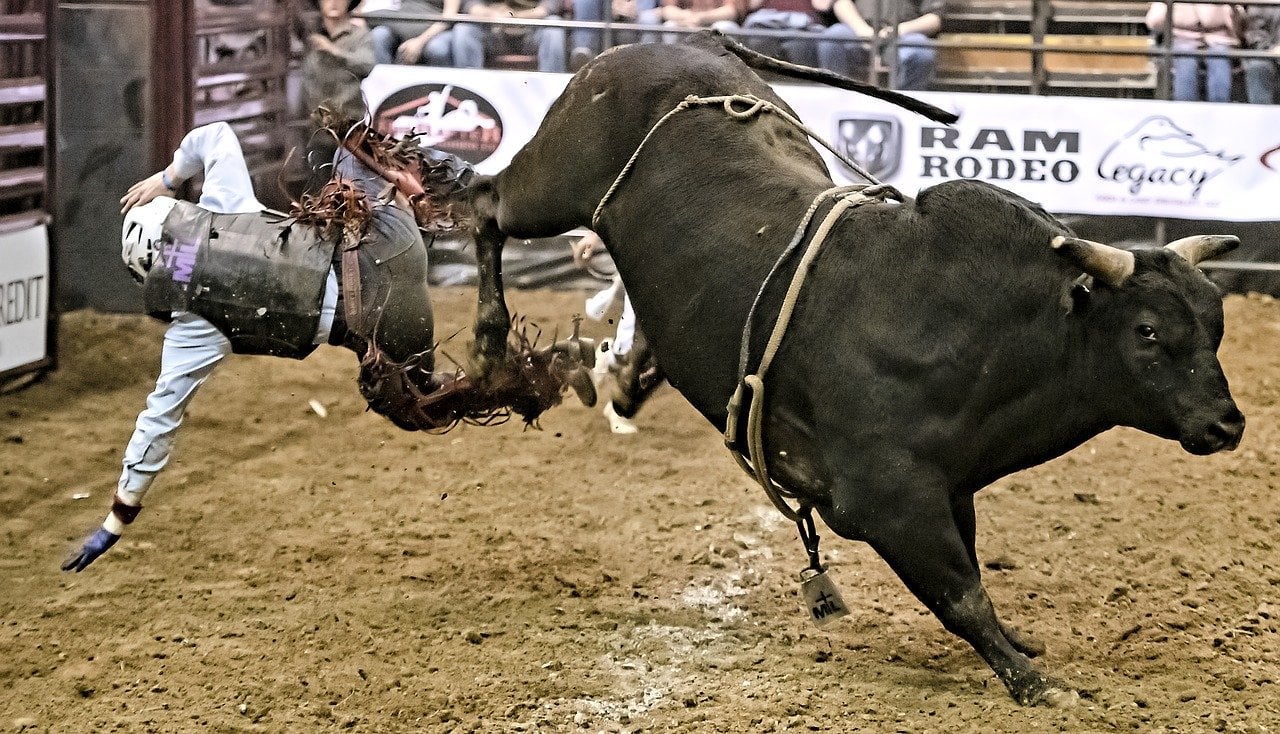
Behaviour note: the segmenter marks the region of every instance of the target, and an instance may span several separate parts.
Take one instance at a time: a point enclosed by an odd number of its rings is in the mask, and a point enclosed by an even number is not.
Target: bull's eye
[[[1155,328],[1149,324],[1144,323],[1138,325],[1136,328],[1136,333],[1141,339],[1149,341],[1155,341],[1157,337]]]

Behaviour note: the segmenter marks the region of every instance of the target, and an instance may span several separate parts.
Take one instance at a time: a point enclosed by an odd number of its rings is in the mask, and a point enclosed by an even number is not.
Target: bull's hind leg
[[[615,387],[611,401],[617,414],[627,419],[633,418],[664,378],[663,374],[643,333],[637,329],[635,334],[632,348],[628,354],[626,363],[618,368],[615,377]]]
[[[976,524],[973,495],[964,494],[952,500],[953,517],[966,547],[971,564],[976,573],[981,574],[981,567],[976,554]],[[1002,632],[1013,647],[1021,653],[1032,658],[1042,655],[1046,650],[1045,646],[1038,640],[1017,630],[1001,619],[999,623]]]
[[[477,284],[478,298],[475,327],[475,338],[468,375],[479,384],[483,384],[494,368],[505,361],[510,317],[502,285],[501,256],[506,237],[499,225],[497,217],[497,196],[490,180],[477,182],[472,199],[478,280]]]
[[[896,479],[880,477],[868,485],[866,476],[855,483],[845,475],[833,493],[833,505],[821,512],[828,525],[841,536],[865,540],[883,557],[912,593],[936,615],[946,628],[972,645],[1020,704],[1066,705],[1078,698],[1072,689],[1040,672],[1007,638],[970,558],[949,504],[945,488],[907,470]]]

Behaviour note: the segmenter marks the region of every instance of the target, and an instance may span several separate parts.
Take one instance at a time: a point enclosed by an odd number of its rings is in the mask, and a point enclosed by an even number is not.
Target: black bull
[[[1215,353],[1224,331],[1220,293],[1193,265],[1237,245],[1235,237],[1193,237],[1172,247],[1132,253],[1074,238],[1067,228],[1031,202],[993,186],[960,180],[923,190],[915,200],[878,202],[852,209],[839,220],[814,263],[768,376],[763,437],[775,481],[811,502],[836,534],[869,543],[946,628],[972,644],[1020,703],[1059,703],[1073,700],[1076,692],[1040,672],[1029,660],[1040,648],[999,619],[983,586],[975,548],[974,493],[998,478],[1060,455],[1112,426],[1131,426],[1178,442],[1193,454],[1235,448],[1245,427]],[[738,56],[733,42],[703,34],[680,46],[634,45],[605,54],[580,70],[548,113],[539,131],[504,171],[473,189],[481,279],[473,373],[478,377],[503,354],[509,315],[501,291],[500,254],[505,237],[547,237],[581,226],[594,226],[617,264],[650,347],[672,385],[721,431],[738,379],[740,344],[753,301],[815,196],[833,185],[823,161],[802,133],[771,112],[739,119],[712,105],[681,112],[658,128],[593,220],[593,213],[651,128],[688,95],[748,94],[790,109]],[[752,329],[751,363],[758,362],[798,257],[788,259],[782,277],[764,289]]]

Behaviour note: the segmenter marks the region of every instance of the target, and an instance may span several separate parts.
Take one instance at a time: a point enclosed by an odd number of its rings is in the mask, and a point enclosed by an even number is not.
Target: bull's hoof
[[[1071,687],[1060,681],[1036,674],[1032,679],[1025,681],[1020,685],[1011,685],[1011,692],[1019,704],[1029,706],[1045,706],[1057,708],[1067,708],[1075,706],[1080,700],[1079,693]]]
[[[1044,692],[1037,705],[1042,705],[1054,708],[1071,708],[1077,705],[1080,700],[1080,696],[1078,692],[1072,689],[1054,688]]]
[[[1001,622],[1000,627],[1002,633],[1011,645],[1020,653],[1030,658],[1034,658],[1043,655],[1047,649],[1044,643],[1033,637],[1021,632],[1013,627]]]

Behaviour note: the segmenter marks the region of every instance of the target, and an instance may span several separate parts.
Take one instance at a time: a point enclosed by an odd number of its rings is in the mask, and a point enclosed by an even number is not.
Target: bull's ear
[[[1122,249],[1087,240],[1059,235],[1051,240],[1050,245],[1055,251],[1075,264],[1086,273],[1113,287],[1119,287],[1135,270],[1135,258],[1132,253]]]
[[[1091,296],[1092,276],[1083,274],[1073,282],[1064,299],[1064,306],[1068,313],[1084,314],[1089,310]]]
[[[1236,248],[1240,243],[1239,238],[1233,235],[1195,235],[1171,242],[1165,246],[1185,259],[1191,266],[1196,266],[1199,262],[1217,257]]]

